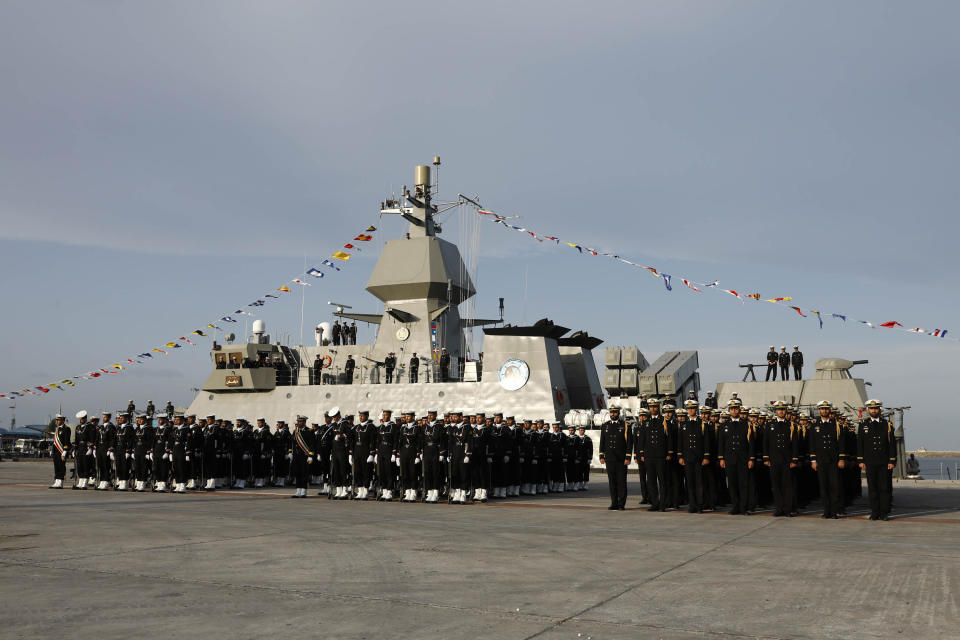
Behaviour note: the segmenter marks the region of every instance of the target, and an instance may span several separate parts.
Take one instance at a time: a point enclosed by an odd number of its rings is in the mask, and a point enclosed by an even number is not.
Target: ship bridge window
[[[241,368],[242,366],[243,358],[242,354],[238,352],[234,352],[229,354],[230,368]]]
[[[221,352],[215,353],[215,369],[225,369],[227,364],[226,354]]]

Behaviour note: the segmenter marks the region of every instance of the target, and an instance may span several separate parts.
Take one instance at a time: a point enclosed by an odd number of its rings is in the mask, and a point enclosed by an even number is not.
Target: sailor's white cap
[[[364,407],[357,409],[357,414],[369,414],[370,412],[368,408]]]
[[[439,413],[439,409],[437,408],[428,408],[427,410],[426,408],[426,413]]]
[[[265,418],[266,417],[260,416],[258,418],[257,416],[257,421],[266,421]]]
[[[868,400],[865,406],[868,408],[880,408],[882,407],[882,403],[880,400],[876,399],[871,399],[869,400]]]
[[[55,419],[63,419],[66,417],[60,413],[59,413],[55,415]]]
[[[81,419],[87,417],[87,411],[83,410],[76,412],[75,416],[77,419]]]
[[[832,407],[831,403],[829,401],[825,400],[821,400],[816,405],[818,409],[820,408],[824,408],[831,409]]]
[[[334,417],[340,413],[340,410],[338,406],[335,406],[328,410],[327,415],[329,417]]]

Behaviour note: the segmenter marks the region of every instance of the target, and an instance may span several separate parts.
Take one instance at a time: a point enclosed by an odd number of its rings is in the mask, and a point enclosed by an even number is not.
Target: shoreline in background
[[[960,458],[960,451],[928,451],[920,452],[908,450],[906,455],[913,454],[918,458]]]

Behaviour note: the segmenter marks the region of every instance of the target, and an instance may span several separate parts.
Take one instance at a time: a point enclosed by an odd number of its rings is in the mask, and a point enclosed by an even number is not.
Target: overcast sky
[[[481,226],[478,313],[496,314],[496,297],[505,296],[508,321],[523,322],[546,316],[615,344],[635,344],[652,360],[666,349],[699,349],[703,385],[740,378],[739,362],[760,362],[768,345],[801,345],[809,363],[825,355],[871,360],[855,371],[875,384],[869,391],[892,405],[908,405],[908,447],[960,449],[960,435],[945,403],[956,389],[958,344],[925,337],[805,319],[781,308],[686,290],[675,280],[684,276],[770,297],[790,295],[799,305],[876,321],[960,331],[957,250],[960,142],[960,51],[956,39],[957,3],[497,2],[473,3],[315,3],[275,2],[0,3],[0,288],[4,306],[0,394],[101,368],[179,337],[281,285],[373,223],[379,227],[376,245],[307,293],[307,324],[329,319],[329,298],[377,312],[376,299],[362,291],[380,242],[406,230],[398,219],[377,219],[379,200],[412,181],[412,166],[442,156],[441,195],[478,194],[489,209],[522,217],[519,225],[656,266],[675,277],[673,293],[643,271],[535,241],[486,222]],[[18,401],[18,423],[42,422],[52,413],[138,401],[186,405],[208,371],[207,351],[199,347],[62,393]],[[262,312],[271,332],[300,336],[300,299],[292,295]],[[458,240],[461,212],[446,219],[446,237]]]

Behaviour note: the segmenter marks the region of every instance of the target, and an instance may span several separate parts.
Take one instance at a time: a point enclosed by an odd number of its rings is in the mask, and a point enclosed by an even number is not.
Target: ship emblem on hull
[[[524,386],[528,380],[530,372],[528,364],[524,361],[519,359],[512,358],[505,361],[501,366],[498,373],[499,381],[502,388],[508,391],[514,391],[518,390]]]

